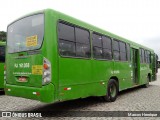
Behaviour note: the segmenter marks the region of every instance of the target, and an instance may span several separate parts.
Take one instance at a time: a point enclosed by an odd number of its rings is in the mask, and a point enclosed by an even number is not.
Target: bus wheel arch
[[[114,77],[111,77],[108,82],[107,87],[106,91],[107,90],[105,97],[104,95],[103,97],[104,101],[110,102],[114,102],[117,98],[119,90],[119,85],[118,78]]]
[[[116,76],[112,76],[109,80],[113,79],[117,82],[118,86],[118,93],[119,91],[119,80]],[[109,81],[108,80],[108,82],[109,82]]]

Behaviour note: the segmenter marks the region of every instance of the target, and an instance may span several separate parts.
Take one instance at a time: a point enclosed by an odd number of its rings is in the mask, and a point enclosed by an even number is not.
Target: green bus
[[[110,101],[112,102],[116,100],[118,92],[126,89],[142,85],[148,88],[149,82],[156,80],[156,55],[153,50],[106,31],[81,21],[59,12],[51,9],[46,9],[22,17],[9,24],[7,28],[7,38],[6,61],[6,70],[5,91],[6,95],[17,96],[37,100],[48,103],[88,97],[91,96],[100,96],[106,101]]]
[[[4,70],[5,56],[5,48],[6,42],[0,41],[0,91],[3,90],[4,90]]]

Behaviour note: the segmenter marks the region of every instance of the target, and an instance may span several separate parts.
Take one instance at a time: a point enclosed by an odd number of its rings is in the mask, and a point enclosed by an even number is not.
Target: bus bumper
[[[54,85],[51,83],[45,86],[43,86],[40,88],[33,87],[21,86],[6,84],[5,85],[5,94],[8,95],[20,97],[31,99],[38,100],[42,102],[44,102],[49,103],[54,102],[54,93],[55,95],[54,91],[55,93]]]

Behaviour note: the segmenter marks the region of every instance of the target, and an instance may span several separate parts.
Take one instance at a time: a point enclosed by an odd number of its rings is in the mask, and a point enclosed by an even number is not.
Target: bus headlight
[[[49,61],[50,60],[48,60],[45,58],[44,57],[43,64],[43,78],[42,85],[43,85],[47,84],[51,82],[51,65]]]

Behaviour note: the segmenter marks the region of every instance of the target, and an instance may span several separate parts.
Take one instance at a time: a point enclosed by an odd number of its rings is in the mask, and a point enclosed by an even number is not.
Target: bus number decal
[[[32,36],[28,37],[26,39],[26,46],[29,47],[33,46],[37,46],[37,35]]]
[[[43,69],[42,65],[33,65],[32,68],[32,74],[38,75],[42,75],[42,67]]]
[[[20,64],[16,63],[14,65],[15,68],[29,68],[30,66],[30,64],[28,63],[18,63]]]

